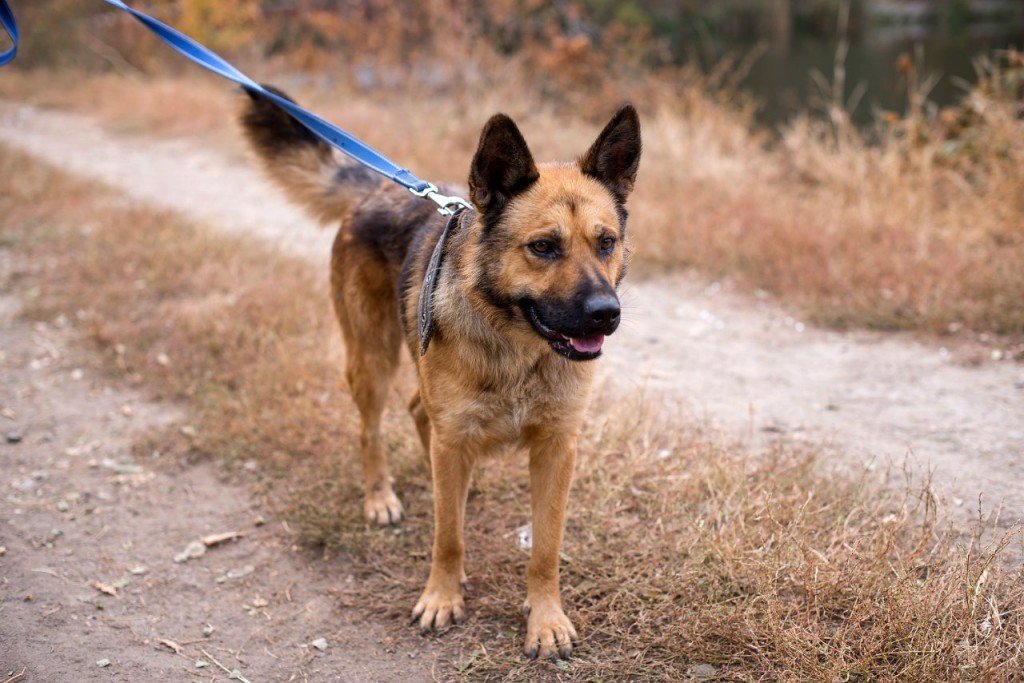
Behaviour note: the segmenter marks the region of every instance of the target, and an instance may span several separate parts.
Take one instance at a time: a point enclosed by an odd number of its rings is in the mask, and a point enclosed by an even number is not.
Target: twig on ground
[[[210,654],[205,649],[201,648],[201,651],[206,658],[212,663],[228,674],[229,678],[241,681],[243,683],[253,683],[246,678],[239,669],[229,669]]]
[[[23,667],[21,671],[17,673],[6,679],[3,683],[14,683],[21,680],[25,675],[27,671],[27,667]]]

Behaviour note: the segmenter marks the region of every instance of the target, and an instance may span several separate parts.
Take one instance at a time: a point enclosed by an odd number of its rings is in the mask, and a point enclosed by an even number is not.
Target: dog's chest
[[[453,391],[436,402],[436,415],[431,415],[437,426],[472,447],[519,446],[531,429],[548,427],[572,417],[586,402],[589,384],[589,373],[541,365],[514,374],[484,378],[464,387],[462,391]]]

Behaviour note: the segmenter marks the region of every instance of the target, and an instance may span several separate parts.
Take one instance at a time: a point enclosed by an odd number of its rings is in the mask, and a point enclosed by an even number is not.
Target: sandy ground
[[[157,451],[133,455],[132,445],[150,429],[188,426],[177,407],[148,402],[128,388],[112,386],[95,367],[98,360],[71,345],[77,333],[65,325],[29,324],[17,318],[19,300],[8,293],[0,296],[0,501],[0,682],[24,672],[19,681],[226,681],[234,669],[248,681],[430,681],[436,642],[410,634],[398,642],[387,635],[385,625],[364,620],[358,611],[345,608],[344,588],[354,580],[337,560],[329,564],[294,545],[279,522],[266,522],[244,485],[227,481],[216,463],[176,464]],[[193,541],[234,530],[245,534],[241,539],[208,548],[201,557],[177,563],[174,559]],[[7,283],[11,261],[0,252],[0,283]]]
[[[149,405],[122,389],[107,387],[67,345],[64,331],[48,328],[30,329],[14,322],[15,298],[2,299],[3,407],[14,411],[14,420],[0,418],[4,431],[20,431],[22,443],[0,445],[5,504],[1,511],[3,604],[0,620],[0,677],[31,662],[36,680],[151,680],[192,675],[209,680],[211,668],[193,669],[204,649],[228,667],[260,673],[259,680],[412,680],[429,675],[430,645],[390,644],[377,626],[338,609],[337,591],[345,577],[319,575],[308,557],[295,554],[282,530],[253,526],[258,513],[240,486],[223,482],[212,465],[192,466],[173,473],[140,461],[144,476],[122,476],[101,464],[107,458],[122,463],[132,439],[149,426],[183,419],[173,408]],[[824,443],[832,456],[856,468],[910,458],[919,471],[934,470],[934,479],[952,505],[967,510],[1004,504],[1003,522],[1024,519],[1024,366],[1009,360],[964,360],[964,354],[906,336],[831,332],[803,324],[777,305],[728,292],[728,288],[680,276],[626,284],[624,326],[608,343],[602,373],[608,388],[685,401],[693,415],[756,445],[781,437]],[[132,200],[174,210],[221,230],[259,236],[325,270],[332,234],[319,230],[249,166],[190,141],[112,135],[83,116],[0,103],[0,141],[67,169],[107,183]],[[234,529],[245,530],[247,537],[180,565],[170,559],[200,535]],[[92,582],[114,583],[129,578],[115,597],[96,591]],[[249,564],[255,571],[239,579],[216,580]],[[163,637],[183,645],[180,657],[158,642]],[[309,644],[320,636],[329,642],[324,653]],[[345,648],[356,637],[367,649]],[[106,657],[113,663],[103,670],[94,661]],[[135,566],[146,566],[146,574],[130,574]]]

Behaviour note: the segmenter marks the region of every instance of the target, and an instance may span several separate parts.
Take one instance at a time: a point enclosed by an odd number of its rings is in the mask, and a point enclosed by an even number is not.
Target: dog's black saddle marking
[[[433,318],[433,300],[444,259],[447,243],[451,236],[458,231],[460,218],[465,209],[460,208],[450,217],[435,246],[427,267],[418,301],[418,330],[420,342],[420,356],[425,354],[436,328]]]

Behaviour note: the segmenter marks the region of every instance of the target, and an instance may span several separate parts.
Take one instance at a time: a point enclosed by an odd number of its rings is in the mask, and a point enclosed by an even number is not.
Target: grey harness
[[[436,330],[436,326],[433,318],[433,301],[445,255],[447,243],[450,239],[460,229],[460,218],[465,212],[465,207],[459,207],[450,217],[435,246],[428,263],[418,301],[418,329],[420,344],[420,356],[424,355],[427,351],[430,341]]]

